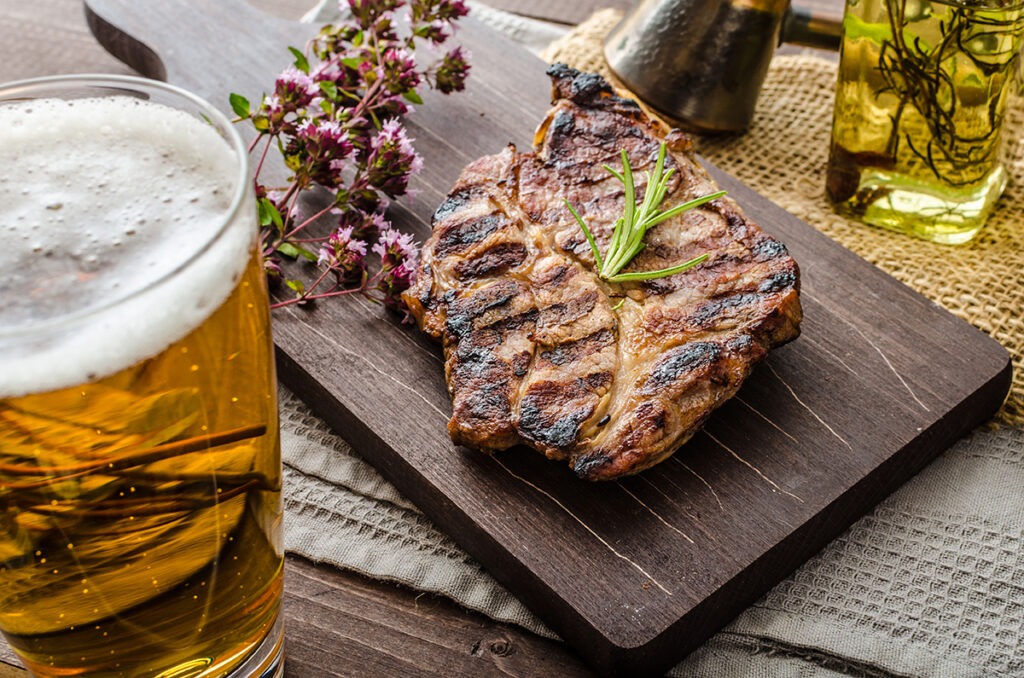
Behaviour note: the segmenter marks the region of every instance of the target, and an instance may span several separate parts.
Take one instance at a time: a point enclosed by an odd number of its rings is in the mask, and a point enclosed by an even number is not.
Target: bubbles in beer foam
[[[230,291],[230,280],[243,266],[257,230],[249,209],[221,237],[213,240],[229,215],[239,171],[234,151],[213,127],[187,113],[125,96],[69,102],[56,99],[0,105],[0,204],[4,205],[7,229],[0,255],[0,396],[23,390],[39,390],[38,385],[20,383],[33,356],[50,350],[49,362],[34,366],[50,375],[49,388],[81,382],[88,373],[104,376],[161,350],[199,324]],[[63,316],[106,308],[83,327],[51,334],[44,347],[20,348],[4,338],[5,332],[60,321]],[[168,285],[160,281],[187,263],[188,271]],[[217,303],[210,307],[211,288]],[[139,329],[148,326],[149,338]]]

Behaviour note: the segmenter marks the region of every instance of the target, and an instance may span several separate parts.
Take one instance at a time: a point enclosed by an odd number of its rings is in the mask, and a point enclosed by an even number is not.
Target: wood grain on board
[[[368,580],[350,573],[321,568],[299,558],[288,557],[286,575],[286,649],[285,678],[340,678],[344,677],[431,678],[437,676],[522,676],[570,678],[586,678],[594,674],[563,644],[462,610],[448,600],[404,590],[396,592],[393,584]]]
[[[635,675],[660,672],[686,654],[967,430],[993,413],[1009,388],[1009,358],[999,345],[713,167],[712,174],[764,229],[783,240],[803,269],[804,335],[769,356],[735,398],[714,414],[707,427],[670,460],[636,477],[606,484],[581,483],[564,464],[549,463],[535,452],[518,448],[491,457],[452,446],[444,427],[450,411],[438,349],[415,330],[354,295],[307,309],[291,306],[275,312],[274,325],[281,378],[386,476],[602,672]],[[138,70],[188,88],[226,109],[230,90],[257,100],[288,60],[285,45],[302,44],[314,28],[268,17],[235,0],[87,0],[93,30],[102,43]],[[397,225],[425,239],[431,214],[465,164],[512,141],[526,148],[547,107],[550,86],[543,63],[470,19],[458,35],[474,55],[468,91],[446,98],[429,92],[408,125],[427,164],[413,186],[420,192],[414,203],[397,202],[390,213]]]
[[[497,0],[485,0],[484,4],[499,9],[532,18],[558,23],[574,25],[583,22],[593,13],[600,10],[610,8],[626,11],[636,4],[633,0]]]

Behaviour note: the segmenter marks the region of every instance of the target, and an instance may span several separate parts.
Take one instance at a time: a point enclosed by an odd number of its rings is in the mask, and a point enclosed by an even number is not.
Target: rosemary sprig
[[[672,275],[686,270],[706,260],[710,256],[706,253],[679,265],[659,270],[625,273],[620,272],[646,246],[643,240],[647,231],[659,223],[726,194],[723,190],[688,201],[663,212],[657,210],[666,195],[669,180],[675,169],[664,170],[666,147],[664,141],[660,147],[654,174],[647,173],[647,189],[642,203],[636,204],[636,193],[632,170],[625,149],[621,151],[623,168],[621,173],[605,164],[604,168],[623,183],[625,191],[625,214],[616,221],[610,244],[603,258],[599,252],[594,238],[583,220],[568,200],[562,199],[580,226],[593,252],[599,277],[610,282],[621,282],[653,279]]]
[[[875,99],[895,97],[898,101],[890,114],[891,130],[885,153],[901,166],[912,167],[922,162],[939,180],[953,187],[974,184],[990,170],[999,152],[999,133],[1006,111],[1000,83],[1011,81],[1020,58],[1014,42],[1024,24],[1019,12],[990,11],[954,2],[928,21],[939,25],[939,38],[933,45],[913,28],[920,18],[907,0],[894,0],[885,5],[888,18],[888,29],[870,38],[879,44],[878,73],[885,85],[875,91]],[[903,117],[915,110],[924,123],[923,129]],[[979,102],[971,102],[966,92],[979,91]],[[982,43],[992,46],[981,53],[974,45]]]

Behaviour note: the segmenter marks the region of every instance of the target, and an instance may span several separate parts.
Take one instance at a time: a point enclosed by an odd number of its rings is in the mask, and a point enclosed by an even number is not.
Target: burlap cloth
[[[1020,313],[1024,300],[1024,227],[1020,197],[1024,163],[1014,163],[1006,197],[978,240],[967,246],[941,247],[847,222],[831,213],[822,191],[836,65],[812,57],[788,56],[774,60],[749,134],[698,140],[700,150],[714,163],[837,240],[995,337],[1013,353],[1017,374],[1012,395],[997,419],[1004,425],[979,431],[957,444],[677,666],[669,675],[693,677],[951,677],[1024,676],[1024,427],[1024,384],[1021,379],[1024,335]],[[282,439],[286,468],[286,549],[305,557],[446,596],[470,608],[550,637],[552,633],[531,613],[288,392],[282,388]],[[600,72],[599,39],[617,20],[615,12],[601,12],[550,47],[544,56]],[[480,14],[493,25],[536,38],[528,22]]]

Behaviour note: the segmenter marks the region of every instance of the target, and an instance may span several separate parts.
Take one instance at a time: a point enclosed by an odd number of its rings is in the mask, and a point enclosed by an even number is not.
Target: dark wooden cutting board
[[[388,478],[602,672],[630,675],[660,672],[688,653],[951,443],[994,412],[1006,394],[1010,378],[1009,356],[998,344],[713,167],[712,174],[763,228],[783,240],[803,269],[803,336],[769,356],[734,399],[715,413],[707,427],[670,460],[640,475],[616,483],[590,484],[577,480],[565,465],[548,462],[532,450],[514,449],[492,457],[453,447],[444,428],[450,412],[439,348],[374,306],[353,296],[307,309],[288,307],[274,313],[280,377]],[[289,60],[285,45],[302,45],[315,28],[266,17],[236,0],[86,0],[89,22],[102,44],[143,73],[189,88],[227,110],[227,93],[240,92],[255,102]],[[466,163],[513,141],[525,149],[548,106],[550,86],[542,62],[470,19],[458,36],[472,52],[473,71],[467,92],[446,98],[429,93],[408,125],[427,166],[413,185],[421,192],[414,203],[398,202],[390,213],[397,225],[425,240],[432,213]]]

